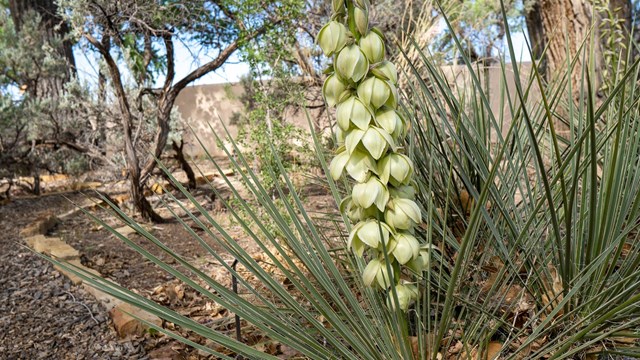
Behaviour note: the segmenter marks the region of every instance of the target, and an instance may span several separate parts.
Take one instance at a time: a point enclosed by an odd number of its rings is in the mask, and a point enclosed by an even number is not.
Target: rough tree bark
[[[56,0],[9,0],[9,7],[13,22],[17,32],[21,30],[23,24],[29,14],[35,13],[39,15],[41,20],[40,29],[44,42],[52,45],[61,58],[66,60],[69,65],[62,74],[56,74],[56,76],[39,77],[30,84],[24,84],[28,86],[26,90],[31,96],[38,98],[56,98],[62,95],[65,85],[75,73],[75,62],[72,48],[73,44],[68,38],[69,29],[67,25],[59,15]],[[65,41],[55,41],[56,38],[61,39]]]
[[[567,54],[577,59],[570,79],[573,89],[579,89],[583,76],[583,71],[589,59],[589,41],[584,42],[589,36],[593,36],[594,71],[596,76],[593,80],[597,90],[603,83],[603,73],[605,62],[605,51],[608,47],[606,33],[611,30],[611,22],[602,20],[613,18],[623,29],[623,33],[627,34],[631,21],[631,9],[630,0],[538,0],[533,6],[525,18],[534,56],[542,62],[542,68],[548,81],[558,75],[562,76],[568,68],[567,61]],[[619,51],[623,50],[618,40],[616,49],[611,49]],[[541,60],[542,52],[546,47],[545,57]]]

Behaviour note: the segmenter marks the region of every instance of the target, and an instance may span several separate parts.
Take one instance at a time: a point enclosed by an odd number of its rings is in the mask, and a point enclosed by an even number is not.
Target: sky
[[[237,56],[232,56],[228,62],[215,72],[210,73],[199,79],[190,85],[218,84],[221,83],[238,82],[241,77],[249,73],[249,65],[239,60]],[[210,60],[207,54],[199,54],[195,60],[183,43],[177,42],[175,46],[176,64],[176,80],[181,79],[200,65]],[[90,84],[97,84],[97,54],[95,53],[86,51],[79,47],[74,48],[77,69],[80,79]],[[530,55],[526,48],[525,35],[522,31],[512,34],[514,49],[518,61],[527,62],[531,60]],[[157,80],[157,84],[161,84],[165,80],[161,77]],[[511,62],[511,60],[507,55],[506,62]],[[506,48],[506,38],[504,42]]]

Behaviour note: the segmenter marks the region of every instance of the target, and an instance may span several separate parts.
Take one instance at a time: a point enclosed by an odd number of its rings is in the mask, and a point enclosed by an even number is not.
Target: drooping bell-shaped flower
[[[421,221],[421,213],[417,204],[412,200],[400,198],[390,199],[387,205],[387,209],[385,212],[385,221],[393,230],[408,230],[412,228]]]
[[[403,137],[406,129],[404,120],[397,111],[391,108],[383,107],[375,114],[376,123],[396,139]]]
[[[345,83],[341,81],[337,75],[331,74],[325,81],[323,85],[323,95],[328,106],[332,107],[336,105],[340,100],[341,96],[348,87]]]
[[[349,80],[357,83],[366,75],[369,69],[369,63],[366,57],[357,45],[354,44],[344,47],[339,53],[336,59],[335,68],[336,73],[343,79]]]
[[[396,243],[393,251],[393,255],[398,262],[403,265],[412,260],[417,258],[420,254],[420,245],[417,239],[413,235],[406,233],[398,232],[392,236]]]
[[[395,286],[395,292],[397,297],[399,308],[404,311],[407,311],[412,303],[417,300],[418,295],[418,291],[416,286],[411,284],[399,284]],[[387,299],[387,305],[392,309],[396,309],[395,303],[395,299],[392,292],[389,292]]]
[[[428,269],[430,265],[430,257],[429,248],[435,248],[431,245],[425,245],[421,247],[418,257],[415,258],[406,263],[406,266],[418,274]]]
[[[368,78],[358,85],[357,92],[359,97],[365,104],[369,105],[376,110],[384,105],[386,105],[394,109],[397,107],[397,91],[395,86],[388,81],[382,80],[374,76]]]
[[[340,103],[337,108],[336,116],[338,125],[342,130],[347,131],[353,123],[357,128],[364,130],[368,128],[373,116],[372,110],[356,96],[352,96]]]
[[[380,62],[384,59],[385,53],[385,46],[382,37],[375,32],[371,31],[366,35],[360,38],[359,45],[362,51],[365,55],[370,63],[373,64]]]
[[[385,183],[390,183],[395,187],[408,184],[411,179],[414,170],[412,161],[405,155],[397,153],[391,153],[379,160],[378,167],[378,171],[380,175],[380,180]]]
[[[332,160],[329,168],[331,177],[336,181],[341,177],[345,169],[349,175],[355,180],[359,182],[365,182],[371,172],[377,174],[377,165],[374,159],[367,153],[363,151],[356,150],[350,154],[347,152],[345,146],[338,149],[337,155]]]
[[[345,145],[348,152],[352,152],[356,150],[359,144],[362,144],[372,157],[377,161],[390,148],[395,149],[395,142],[388,133],[382,129],[374,126],[369,126],[367,130],[354,129],[345,137]]]
[[[357,205],[365,209],[375,205],[380,211],[384,211],[387,203],[389,200],[389,193],[385,184],[380,181],[377,177],[373,176],[366,182],[357,184],[353,187],[352,196],[352,201]]]
[[[366,286],[373,286],[374,280],[381,289],[387,289],[395,282],[395,278],[397,271],[395,264],[392,264],[395,266],[390,266],[390,273],[384,259],[372,259],[369,263],[365,268],[363,275],[363,281]]]
[[[341,201],[340,205],[340,209],[341,213],[346,214],[349,219],[355,223],[369,219],[373,218],[377,218],[380,213],[380,211],[374,206],[365,209],[356,205],[352,200],[350,195]]]
[[[366,221],[360,222],[353,227],[349,236],[348,242],[348,246],[352,248],[357,255],[361,256],[365,249],[365,246],[376,249],[380,247],[384,244],[386,246],[389,242],[389,238],[392,230],[383,222],[373,219],[371,219]]]
[[[329,21],[320,31],[317,37],[317,41],[325,56],[331,56],[343,49],[347,42],[348,38],[348,31],[345,25],[336,21]]]
[[[383,80],[391,81],[392,84],[397,85],[398,79],[398,75],[396,66],[391,62],[387,61],[383,61],[376,64],[372,67],[371,71],[373,75]]]

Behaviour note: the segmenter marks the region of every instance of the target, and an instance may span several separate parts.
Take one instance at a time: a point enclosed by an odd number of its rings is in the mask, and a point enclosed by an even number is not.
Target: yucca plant
[[[114,206],[114,211],[144,237],[175,260],[175,265],[164,262],[93,215],[87,214],[142,255],[206,297],[233,312],[267,337],[297,350],[303,358],[313,359],[550,358],[575,358],[590,352],[639,356],[635,340],[639,336],[640,248],[636,239],[640,222],[640,123],[637,63],[623,59],[605,99],[597,102],[587,71],[582,89],[571,89],[567,81],[580,54],[570,57],[565,71],[546,84],[534,63],[527,75],[513,63],[515,93],[503,86],[489,94],[472,64],[464,57],[470,81],[456,88],[422,49],[416,49],[423,57],[407,71],[400,119],[413,127],[406,137],[402,128],[380,153],[367,147],[379,170],[383,155],[390,156],[401,145],[413,165],[413,182],[403,176],[394,179],[398,186],[413,185],[422,218],[412,235],[424,250],[426,260],[419,272],[406,271],[403,276],[413,283],[409,301],[401,301],[402,292],[391,286],[401,279],[382,274],[382,286],[374,288],[360,276],[373,258],[388,275],[399,263],[396,255],[384,247],[365,253],[348,248],[349,235],[367,224],[351,227],[350,215],[357,221],[372,219],[379,236],[399,234],[381,214],[389,201],[364,218],[350,214],[377,202],[338,207],[360,184],[372,179],[392,187],[397,187],[368,161],[370,173],[337,183],[328,175],[323,181],[336,203],[321,219],[308,212],[278,156],[268,170],[284,181],[274,183],[282,204],[274,204],[272,192],[264,188],[238,148],[228,149],[230,163],[243,182],[249,195],[244,198],[210,155],[209,159],[232,190],[235,205],[225,203],[229,216],[235,218],[268,259],[270,269],[253,258],[176,180],[174,184],[193,207],[167,194],[187,216],[176,218],[204,250],[236,278],[246,294],[237,294],[162,244],[162,234],[154,235]],[[323,29],[333,36],[321,46],[332,54],[337,51],[336,66],[343,50],[350,59],[341,77],[329,76],[324,88],[329,105],[361,102],[359,87],[383,51],[360,51],[368,30],[365,1],[333,1],[338,18]],[[234,353],[253,359],[275,359],[213,328],[209,328],[126,289],[51,258],[53,262],[74,272],[89,284],[216,343]],[[156,330],[223,359],[233,358],[227,352],[205,347],[174,332],[148,324]],[[386,99],[376,112],[363,108],[371,117],[369,124],[387,124],[384,110],[397,111]],[[328,156],[315,134],[311,134],[322,170],[329,174]],[[246,271],[237,271],[222,258],[231,254]],[[340,128],[347,132],[355,129],[351,112]],[[500,111],[493,112],[489,98],[500,97]],[[507,81],[507,65],[500,64],[503,83]],[[272,268],[289,280],[286,284],[277,280]],[[589,54],[586,40],[583,54]],[[509,39],[511,58],[515,58]]]

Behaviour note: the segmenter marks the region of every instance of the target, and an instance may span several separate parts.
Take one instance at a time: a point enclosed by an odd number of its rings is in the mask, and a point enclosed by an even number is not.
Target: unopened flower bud
[[[411,260],[405,265],[416,273],[419,274],[428,269],[430,265],[430,254],[428,248],[434,246],[430,245],[426,245],[428,246],[421,248],[418,257]]]
[[[336,116],[338,125],[342,130],[346,131],[350,128],[352,123],[358,128],[364,130],[368,128],[373,116],[371,109],[367,106],[356,96],[352,96],[340,103],[337,108]]]
[[[359,33],[364,36],[369,32],[369,28],[368,9],[366,8],[356,6],[354,9],[354,20]]]
[[[385,105],[389,106],[391,108],[395,109],[397,105],[397,91],[394,85],[387,81],[382,80],[374,76],[368,78],[358,85],[357,92],[359,97],[365,104],[369,104],[373,109],[377,109]]]
[[[338,14],[340,14],[344,12],[345,6],[345,0],[332,0],[332,5],[333,13]]]
[[[385,45],[383,40],[377,33],[373,32],[369,32],[368,34],[360,38],[359,44],[360,48],[367,58],[371,64],[377,63],[383,60],[385,55]]]
[[[346,214],[349,219],[350,220],[355,223],[369,219],[376,218],[381,212],[374,206],[365,209],[358,206],[351,200],[351,196],[349,196],[343,200],[340,205],[340,209],[341,213]]]
[[[389,200],[387,205],[387,209],[385,212],[385,221],[393,230],[407,230],[412,229],[415,225],[421,221],[421,212],[417,204],[413,200],[399,198]]]
[[[368,208],[374,204],[381,211],[383,212],[389,199],[389,193],[385,184],[380,181],[377,177],[373,176],[365,182],[356,184],[353,188],[352,195],[352,199],[355,204],[363,208]]]
[[[320,31],[317,37],[317,41],[323,52],[326,56],[330,56],[340,51],[346,44],[348,38],[347,34],[348,30],[344,25],[336,21],[329,21]]]
[[[342,79],[346,79],[355,82],[359,81],[368,73],[369,63],[366,57],[357,45],[353,44],[345,47],[340,51],[337,57],[335,65],[335,71]]]
[[[395,187],[408,184],[411,179],[414,170],[412,161],[406,155],[395,153],[391,153],[381,159],[378,165],[378,171],[380,175],[380,180],[384,183],[390,183]]]

